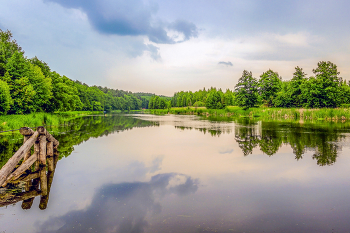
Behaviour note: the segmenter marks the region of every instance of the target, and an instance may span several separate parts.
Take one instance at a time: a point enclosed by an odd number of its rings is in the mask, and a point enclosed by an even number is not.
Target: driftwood
[[[37,155],[35,152],[34,154],[17,168],[16,171],[9,175],[7,179],[2,186],[4,186],[8,183],[12,181],[10,180],[15,180],[19,178],[37,159]]]
[[[30,149],[36,139],[39,134],[37,131],[22,145],[22,146],[9,160],[2,168],[0,171],[0,187],[5,182],[7,178],[19,162]]]

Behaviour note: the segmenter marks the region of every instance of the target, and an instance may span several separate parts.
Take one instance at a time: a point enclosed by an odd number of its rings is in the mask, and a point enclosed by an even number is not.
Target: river
[[[220,121],[192,116],[170,115],[160,116],[141,114],[102,116],[78,118],[66,125],[48,130],[60,141],[58,160],[49,194],[49,199],[46,209],[39,209],[40,197],[36,197],[30,209],[23,210],[21,202],[0,208],[0,232],[117,232],[121,233],[208,232],[350,232],[350,188],[349,184],[350,170],[350,128],[340,123],[328,123],[268,122],[243,119]],[[23,142],[21,135],[0,136],[0,167]],[[23,191],[23,187],[12,187],[15,192]],[[1,195],[12,190],[1,188]]]

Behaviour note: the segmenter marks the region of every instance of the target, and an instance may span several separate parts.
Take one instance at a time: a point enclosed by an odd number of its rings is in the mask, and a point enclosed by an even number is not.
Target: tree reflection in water
[[[344,133],[349,131],[349,127],[344,126],[343,123],[327,123],[319,124],[313,123],[281,122],[271,122],[255,121],[248,118],[235,120],[235,128],[234,126],[235,140],[245,156],[252,154],[253,150],[258,147],[265,154],[269,156],[276,154],[283,144],[290,145],[295,155],[295,159],[298,160],[302,159],[304,154],[309,151],[313,151],[314,153],[312,157],[320,166],[331,165],[335,163],[339,153],[342,149],[341,145],[336,144],[345,138]],[[211,136],[218,137],[223,133],[229,134],[233,132],[229,129],[219,129],[193,128],[205,134],[209,132]],[[184,127],[174,126],[177,128],[184,130],[192,129],[192,127]]]
[[[320,127],[316,125],[303,125],[295,123],[261,122],[253,124],[237,124],[235,127],[235,138],[243,152],[244,155],[251,154],[253,149],[258,146],[262,152],[270,156],[271,156],[277,153],[282,144],[288,144],[290,145],[297,160],[302,159],[303,155],[308,151],[314,151],[312,158],[316,160],[318,165],[322,166],[335,164],[338,153],[342,148],[334,143],[341,141],[345,136],[341,134],[343,132],[332,129],[328,129],[325,127]]]

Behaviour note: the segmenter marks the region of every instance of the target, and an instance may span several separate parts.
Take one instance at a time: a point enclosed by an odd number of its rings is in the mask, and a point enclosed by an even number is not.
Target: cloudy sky
[[[252,71],[254,76],[258,77],[269,68],[279,73],[285,81],[291,78],[295,66],[302,67],[308,75],[312,75],[312,69],[316,67],[318,61],[331,61],[337,65],[342,77],[349,80],[350,40],[350,2],[346,0],[330,1],[326,0],[222,0],[218,1],[206,0],[82,0],[0,0],[0,29],[4,30],[9,29],[29,58],[35,56],[48,63],[53,70],[74,80],[77,79],[90,85],[98,85],[135,92],[148,92],[172,96],[175,91],[186,90],[195,91],[204,87],[216,87],[233,89],[244,69]]]

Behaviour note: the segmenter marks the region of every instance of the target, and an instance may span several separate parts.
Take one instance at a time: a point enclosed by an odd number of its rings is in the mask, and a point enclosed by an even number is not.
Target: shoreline
[[[325,108],[315,109],[293,108],[268,108],[262,107],[245,109],[235,106],[229,106],[223,109],[207,109],[204,107],[176,107],[169,109],[145,109],[141,112],[154,114],[159,115],[167,114],[186,115],[197,115],[207,117],[216,117],[239,118],[252,118],[272,120],[290,120],[309,121],[313,121],[344,122],[350,120],[350,108]]]

